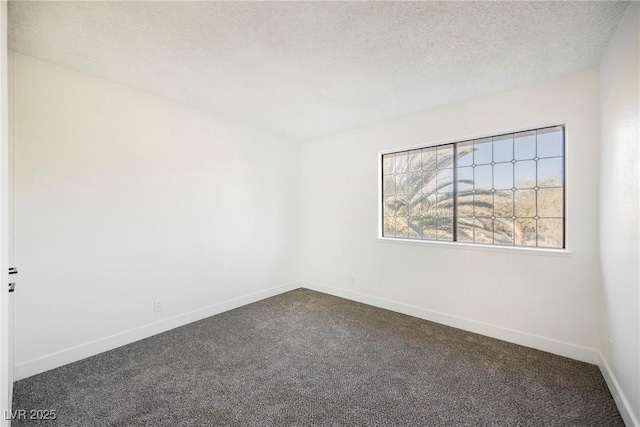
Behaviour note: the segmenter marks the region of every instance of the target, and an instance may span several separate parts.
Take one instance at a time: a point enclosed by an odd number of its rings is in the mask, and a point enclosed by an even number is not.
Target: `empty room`
[[[640,426],[640,3],[623,1],[401,1],[86,1],[1,1],[0,6],[0,286],[0,426]]]

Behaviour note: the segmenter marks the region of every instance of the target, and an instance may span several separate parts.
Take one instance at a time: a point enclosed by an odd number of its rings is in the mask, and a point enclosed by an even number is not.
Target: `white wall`
[[[603,298],[603,330],[602,351],[605,367],[605,376],[614,386],[612,392],[619,407],[627,407],[627,414],[621,409],[628,425],[637,425],[640,418],[640,216],[639,156],[640,134],[639,118],[640,114],[639,22],[640,18],[640,5],[632,1],[601,62],[601,106],[602,140],[600,163],[600,232]]]
[[[8,101],[9,97],[8,76],[7,25],[7,3],[3,1],[0,5],[0,273],[0,414],[4,415],[12,406],[13,365],[11,343],[11,305],[12,299],[7,290],[8,282],[8,271],[10,259],[9,254],[9,187],[10,168],[9,153],[9,137],[8,128],[9,114]],[[10,421],[0,416],[0,426],[10,425]]]
[[[16,257],[21,279],[16,294],[16,365],[21,378],[208,315],[295,287],[299,278],[297,200],[299,146],[269,133],[175,104],[141,92],[16,54],[15,67],[16,224]],[[153,299],[161,299],[162,311],[153,312]]]
[[[301,154],[302,179],[301,202],[301,258],[303,283],[310,287],[571,357],[595,363],[597,359],[598,335],[598,291],[599,282],[598,253],[598,172],[599,112],[598,71],[593,69],[517,90],[379,123],[303,144]],[[452,245],[392,243],[377,240],[378,218],[378,151],[466,138],[559,123],[566,123],[568,156],[567,181],[567,238],[570,254],[511,250],[472,248]]]

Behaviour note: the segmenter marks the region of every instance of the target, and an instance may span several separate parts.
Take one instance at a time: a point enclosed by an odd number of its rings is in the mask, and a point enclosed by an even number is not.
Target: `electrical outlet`
[[[161,301],[159,300],[154,300],[154,312],[158,312],[162,310]]]
[[[351,279],[351,286],[355,286],[356,284],[355,278],[353,276]]]

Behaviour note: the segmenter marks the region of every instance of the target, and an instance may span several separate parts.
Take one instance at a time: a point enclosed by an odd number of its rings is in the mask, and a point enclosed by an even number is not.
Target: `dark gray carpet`
[[[224,313],[15,383],[14,409],[57,409],[58,421],[45,423],[15,421],[13,425],[102,426],[196,426],[252,425],[349,426],[618,426],[624,425],[597,366],[587,364],[305,289],[300,289]]]

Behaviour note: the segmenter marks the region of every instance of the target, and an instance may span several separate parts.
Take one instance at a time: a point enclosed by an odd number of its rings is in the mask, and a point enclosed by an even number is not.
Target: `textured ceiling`
[[[13,1],[9,3],[9,47],[17,52],[158,95],[194,107],[246,122],[297,140],[308,139],[440,105],[505,90],[598,65],[599,59],[625,10],[627,2],[47,2]]]

